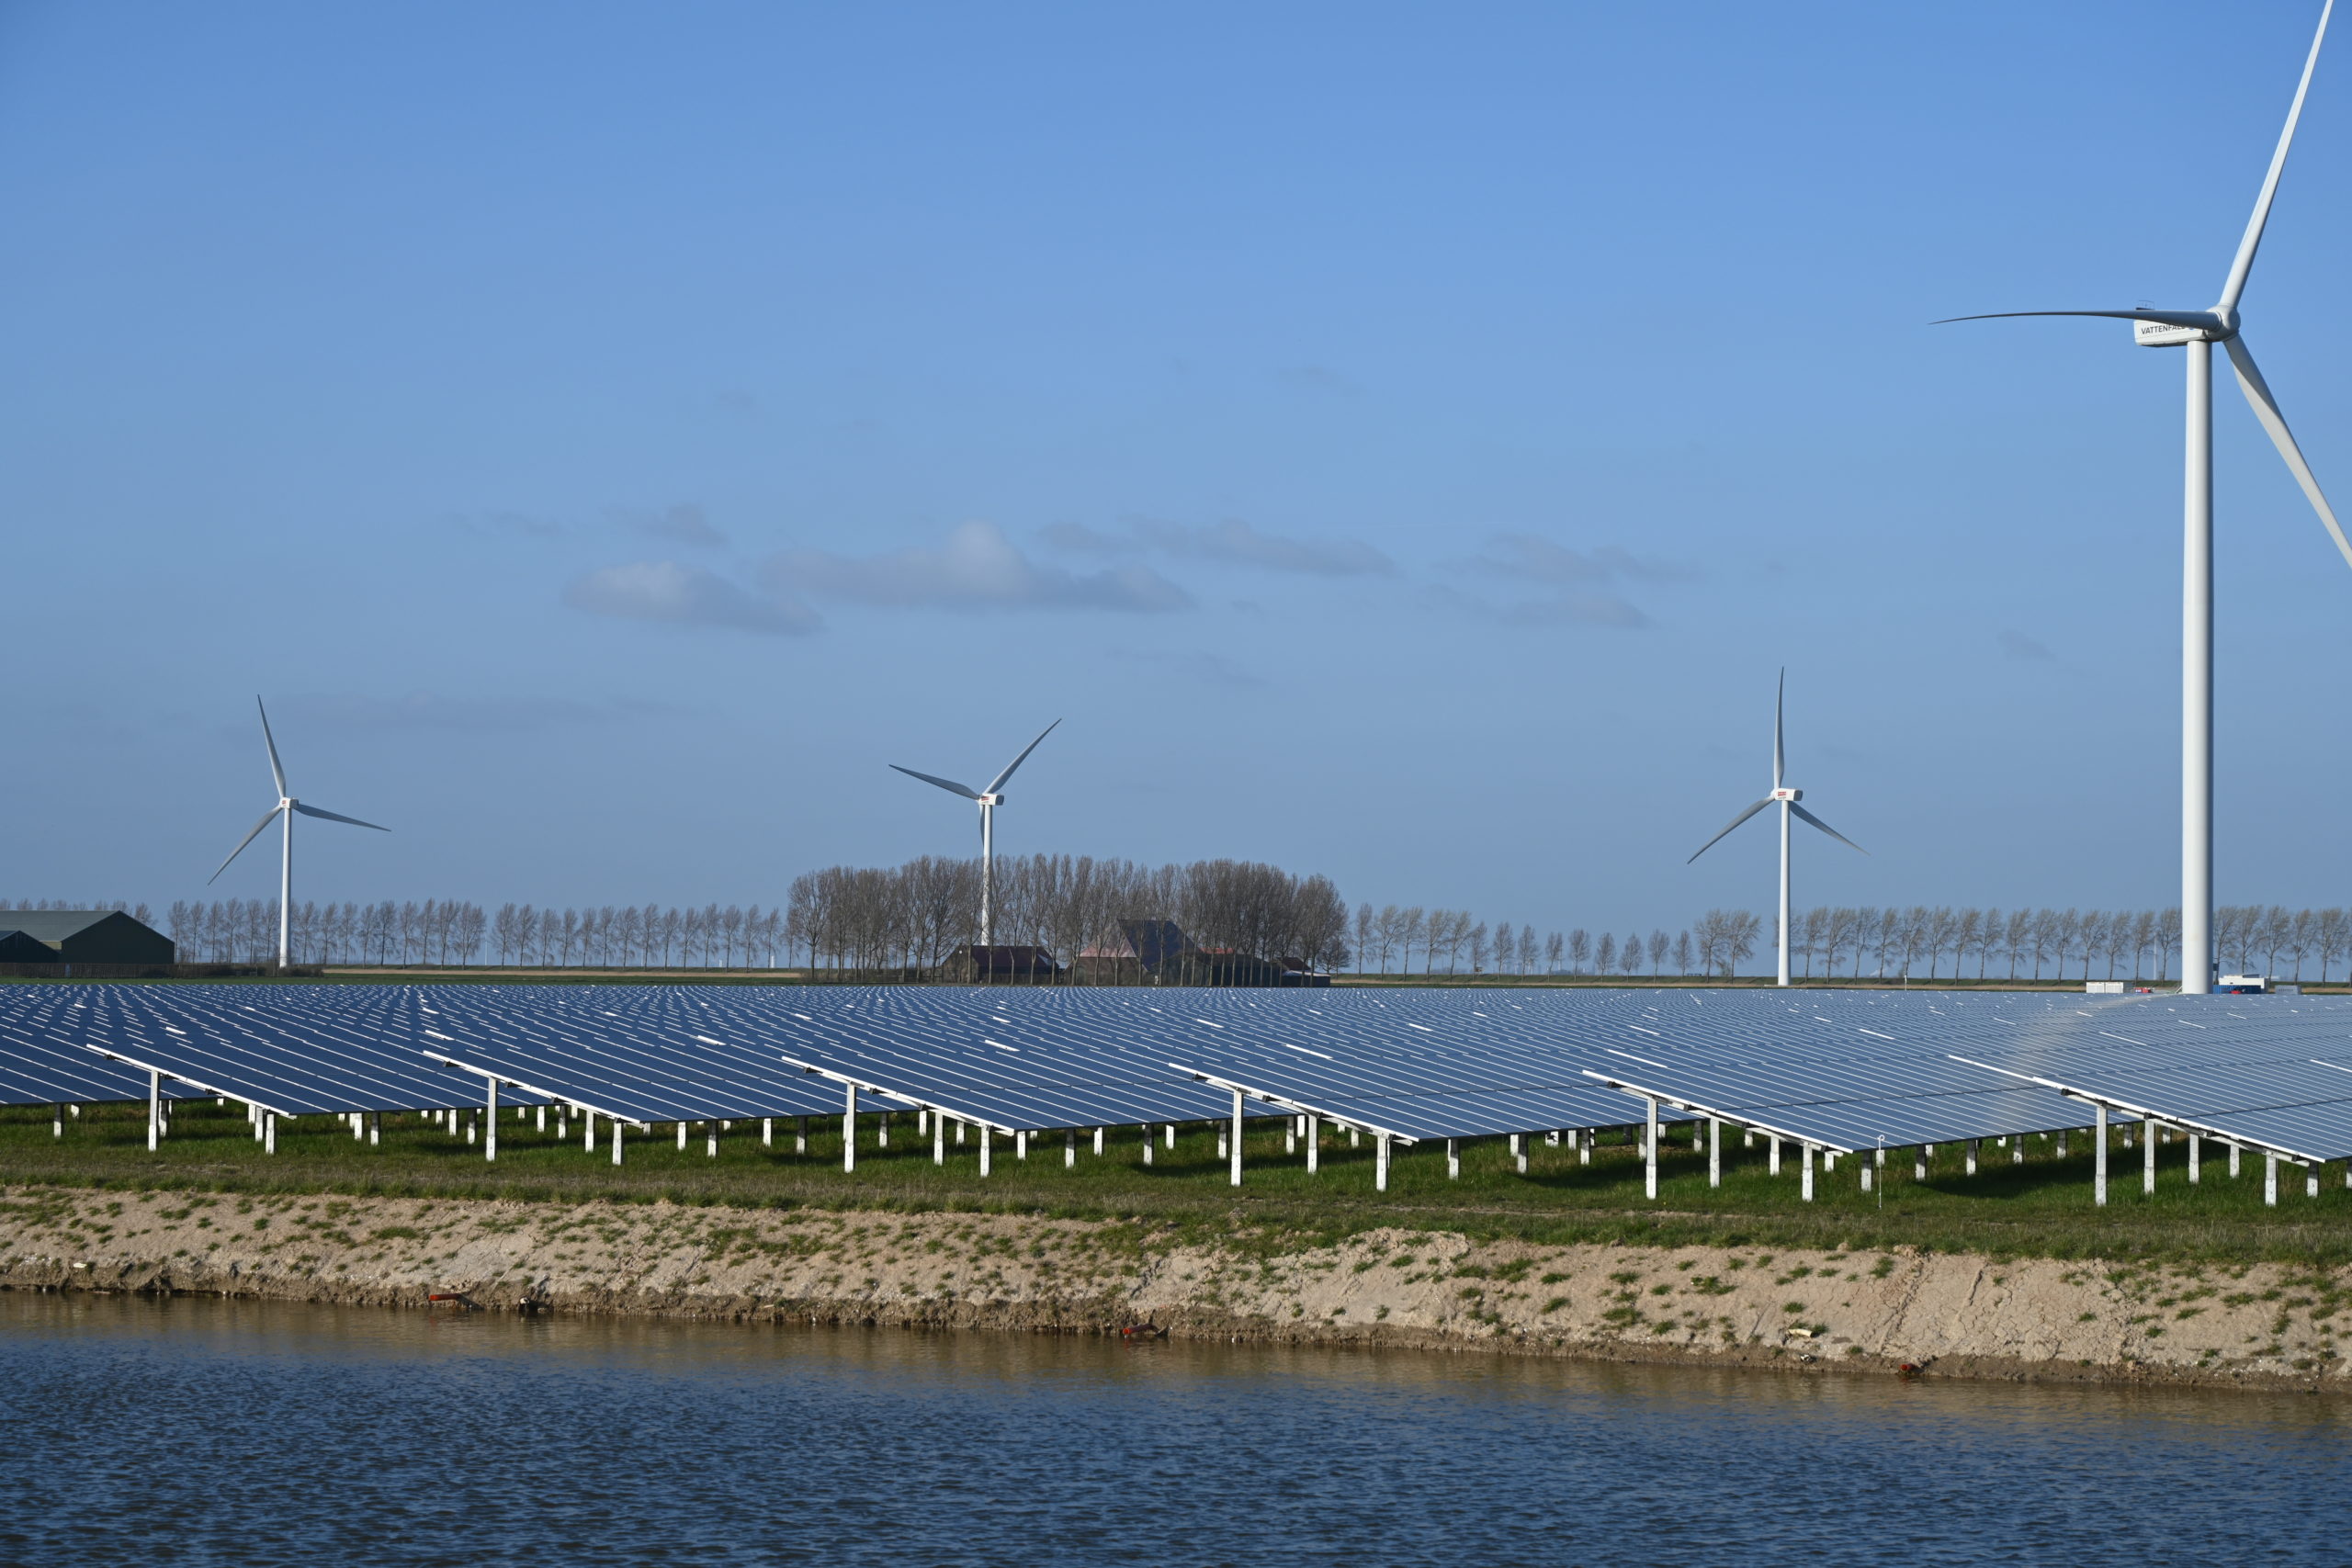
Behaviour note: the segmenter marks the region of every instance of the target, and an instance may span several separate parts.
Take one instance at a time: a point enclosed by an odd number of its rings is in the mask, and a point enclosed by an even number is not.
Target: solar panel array
[[[182,1092],[221,1093],[285,1113],[432,1109],[480,1101],[482,1077],[498,1077],[509,1101],[560,1100],[636,1123],[838,1113],[843,1080],[882,1095],[869,1109],[923,1105],[1009,1132],[1161,1123],[1223,1118],[1238,1087],[1262,1110],[1296,1110],[1408,1141],[1623,1124],[1641,1119],[1641,1097],[1840,1151],[2053,1131],[2090,1121],[2086,1099],[2311,1161],[2352,1157],[2352,1002],[2313,998],[2092,998],[2053,993],[1498,988],[1287,992],[1133,988],[70,986],[0,990],[0,1099],[13,1104],[144,1098],[148,1067],[169,1073]]]
[[[150,1089],[146,1074],[85,1050],[81,1022],[88,1005],[82,996],[89,987],[17,985],[0,991],[0,1104],[16,1106],[118,1101],[146,1099]],[[197,1091],[167,1084],[166,1097],[182,1098]]]
[[[704,988],[624,987],[568,987],[559,993],[543,987],[442,987],[414,997],[416,1048],[434,1059],[626,1122],[736,1120],[833,1113],[844,1109],[844,1094],[811,1079],[722,1013]],[[910,1109],[907,1100],[885,1100],[871,1110]]]
[[[2150,998],[2103,1007],[2024,1011],[2014,1021],[2018,1035],[1974,1059],[2001,1071],[2056,1086],[2086,1099],[2314,1163],[2352,1156],[2352,1005],[2335,998]],[[2063,1012],[2090,1018],[2089,1027],[2069,1027],[2061,1021]]]
[[[414,988],[402,987],[9,987],[6,1010],[11,1027],[37,1008],[44,1016],[41,1036],[58,1047],[78,1049],[87,1061],[121,1063],[138,1072],[136,1099],[146,1095],[146,1070],[161,1070],[185,1092],[228,1096],[284,1115],[439,1109],[468,1104],[479,1098],[465,1082],[423,1057],[416,1045]],[[27,1006],[14,993],[37,989],[47,994]]]

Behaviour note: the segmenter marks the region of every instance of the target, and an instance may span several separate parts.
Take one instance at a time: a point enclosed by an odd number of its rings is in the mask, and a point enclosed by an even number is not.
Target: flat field
[[[55,1138],[47,1109],[0,1109],[0,1182],[125,1189],[470,1197],[862,1210],[997,1212],[1079,1218],[1140,1217],[1204,1232],[1328,1241],[1389,1225],[1536,1242],[1899,1247],[1997,1256],[2333,1263],[2352,1261],[2352,1198],[2340,1166],[2324,1171],[2317,1197],[2305,1196],[2303,1171],[2282,1166],[2279,1207],[2265,1208],[2258,1159],[2233,1180],[2210,1145],[2200,1185],[2188,1184],[2184,1143],[2161,1144],[2156,1191],[2142,1195],[2140,1149],[2112,1148],[2110,1205],[2093,1206],[2087,1134],[2076,1132],[2063,1160],[2044,1139],[2030,1139],[2024,1164],[1988,1142],[1972,1177],[1958,1145],[1939,1149],[1925,1183],[1894,1154],[1875,1192],[1860,1191],[1856,1160],[1819,1176],[1815,1202],[1800,1201],[1793,1148],[1773,1177],[1764,1146],[1728,1137],[1723,1186],[1713,1189],[1686,1124],[1665,1138],[1659,1200],[1645,1200],[1638,1147],[1606,1137],[1589,1166],[1569,1147],[1531,1138],[1527,1173],[1519,1173],[1501,1138],[1464,1144],[1459,1179],[1449,1179],[1442,1144],[1399,1149],[1386,1193],[1374,1190],[1373,1150],[1326,1132],[1319,1173],[1308,1175],[1279,1121],[1253,1122],[1244,1147],[1245,1186],[1230,1187],[1214,1124],[1187,1126],[1145,1167],[1137,1129],[1110,1129],[1102,1157],[1082,1133],[1070,1166],[1058,1134],[1035,1138],[1025,1161],[1001,1137],[989,1178],[979,1177],[976,1146],[950,1144],[942,1167],[907,1113],[894,1117],[884,1149],[876,1116],[862,1117],[857,1171],[842,1171],[839,1116],[810,1120],[808,1152],[797,1152],[793,1122],[778,1121],[775,1148],[763,1148],[757,1122],[736,1122],[712,1158],[698,1123],[681,1150],[672,1124],[628,1138],[622,1167],[581,1148],[577,1121],[567,1141],[504,1114],[497,1163],[425,1115],[385,1115],[380,1148],[356,1142],[345,1125],[324,1116],[283,1122],[274,1156],[254,1141],[241,1108],[185,1101],[160,1152],[145,1149],[143,1105],[90,1105]]]

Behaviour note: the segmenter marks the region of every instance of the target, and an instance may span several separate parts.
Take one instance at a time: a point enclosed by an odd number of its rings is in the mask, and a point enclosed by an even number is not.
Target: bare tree
[[[1829,910],[1821,907],[1815,907],[1794,921],[1797,938],[1792,953],[1802,957],[1804,977],[1811,978],[1814,958],[1824,952],[1828,938]]]
[[[1967,960],[1972,954],[1980,953],[1984,942],[1983,911],[1972,907],[1959,911],[1953,936],[1953,979],[1961,979]]]
[[[2320,911],[2316,924],[2316,948],[2321,963],[2320,983],[2327,983],[2333,962],[2346,953],[2347,915],[2343,908],[2331,908]]]

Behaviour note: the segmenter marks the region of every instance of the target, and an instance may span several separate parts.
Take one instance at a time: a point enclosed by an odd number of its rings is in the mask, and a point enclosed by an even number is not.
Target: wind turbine
[[[898,771],[977,802],[978,806],[983,862],[980,919],[981,947],[992,949],[992,827],[994,808],[1005,799],[1001,788],[1061,719],[1056,719],[996,775],[985,790],[976,791],[965,784],[894,764],[888,765]]]
[[[2083,316],[2132,320],[2135,343],[2149,347],[2187,347],[2183,649],[2181,992],[2205,994],[2212,984],[2212,541],[2211,345],[2223,344],[2245,397],[2347,563],[2352,565],[2352,548],[2242,337],[2238,308],[2280,181],[2332,12],[2333,0],[2326,0],[2286,122],[2218,301],[2207,310],[2133,310],[2007,312],[1951,320],[1999,319],[2018,316]]]
[[[1791,938],[1790,819],[1792,815],[1860,852],[1868,853],[1802,806],[1803,790],[1785,786],[1783,708],[1785,693],[1785,669],[1781,670],[1776,696],[1771,789],[1767,796],[1747,807],[1685,863],[1690,863],[1751,818],[1776,802],[1780,807],[1780,854],[1778,985],[1784,987],[1791,986]]]
[[[291,796],[260,697],[255,697],[269,759],[279,798],[277,802],[237,845],[208,881],[209,886],[274,819],[283,818],[277,963],[282,971],[290,962],[291,821],[297,814],[385,831],[389,829],[300,802]]]

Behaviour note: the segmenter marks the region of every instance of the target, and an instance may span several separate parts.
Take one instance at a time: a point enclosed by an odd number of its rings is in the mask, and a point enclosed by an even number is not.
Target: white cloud
[[[1520,581],[1566,586],[1602,583],[1623,579],[1654,581],[1686,581],[1701,575],[1694,569],[1638,558],[1618,546],[1605,546],[1584,552],[1538,536],[1522,533],[1502,533],[1490,539],[1490,554],[1476,557],[1467,563],[1471,569]]]
[[[1522,626],[1595,626],[1628,629],[1643,628],[1654,624],[1640,608],[1621,597],[1608,592],[1562,592],[1539,598],[1498,603],[1439,584],[1425,591],[1425,601],[1434,608],[1491,623]]]
[[[425,690],[397,697],[355,693],[308,694],[289,697],[281,705],[287,716],[322,728],[373,730],[422,729],[485,733],[533,731],[566,725],[594,725],[680,712],[673,705],[615,698],[589,701],[550,696],[448,696]]]
[[[1637,557],[1617,545],[1580,550],[1536,535],[1510,532],[1491,536],[1487,553],[1451,564],[1452,570],[1508,580],[1517,586],[1539,590],[1539,596],[1497,603],[1445,587],[1430,590],[1428,598],[1438,608],[1515,626],[1542,626],[1578,625],[1635,629],[1654,624],[1642,609],[1611,589],[1623,579],[1666,584],[1692,581],[1702,575],[1692,568]]]
[[[1153,551],[1174,557],[1226,562],[1274,570],[1325,576],[1390,575],[1395,563],[1380,550],[1359,540],[1341,538],[1306,538],[1270,534],[1243,520],[1228,519],[1214,525],[1192,525],[1137,516],[1125,520],[1122,530],[1108,531],[1071,523],[1050,525],[1040,533],[1049,545],[1066,551],[1102,554],[1131,554]]]
[[[930,607],[968,611],[1008,609],[1090,609],[1135,613],[1168,612],[1192,608],[1191,594],[1148,567],[1133,566],[1080,574],[1027,558],[995,525],[977,522],[960,525],[940,547],[914,547],[866,557],[819,550],[795,550],[771,557],[763,567],[763,580],[776,593],[900,608]]]
[[[622,510],[615,513],[616,519],[640,533],[679,543],[704,547],[724,547],[729,542],[726,535],[709,523],[702,506],[685,502],[657,512]]]
[[[1231,690],[1258,690],[1270,686],[1268,678],[1220,655],[1211,653],[1116,649],[1114,656],[1141,668],[1193,682]]]
[[[574,580],[564,591],[564,603],[590,613],[619,618],[693,626],[718,626],[784,635],[808,634],[822,628],[822,618],[807,606],[786,599],[758,596],[705,569],[670,560],[637,562],[602,569]]]

